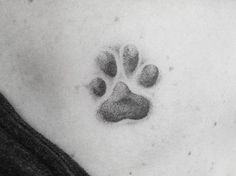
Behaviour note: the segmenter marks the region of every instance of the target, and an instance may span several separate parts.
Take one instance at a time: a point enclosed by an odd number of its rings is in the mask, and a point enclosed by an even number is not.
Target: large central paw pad
[[[112,94],[111,95],[101,106],[98,111],[98,112],[102,117],[104,119],[107,121],[115,122],[119,121],[123,119],[133,119],[137,120],[147,116],[148,112],[149,112],[150,104],[149,100],[148,100],[142,96],[132,93],[124,82],[118,82],[115,87]]]
[[[122,120],[127,119],[137,120],[142,119],[148,115],[150,110],[151,101],[141,95],[136,94],[131,91],[126,83],[118,79],[117,80],[110,96],[102,103],[99,106],[97,113],[102,119],[108,122],[118,122]],[[128,78],[134,74],[140,62],[140,57],[139,53],[137,49],[134,45],[126,45],[121,51],[120,47],[117,56],[109,50],[101,52],[97,57],[96,61],[101,71],[110,78],[112,79],[117,76],[118,71],[122,72],[124,70],[124,73]],[[154,86],[156,83],[158,78],[159,72],[158,68],[154,65],[150,64],[144,66],[140,74],[137,79],[137,83],[144,88],[148,88]],[[97,77],[91,81],[90,86],[90,90],[92,94],[98,97],[102,97],[106,92],[106,82],[101,78]],[[120,60],[124,69],[119,69],[118,69],[117,61]]]

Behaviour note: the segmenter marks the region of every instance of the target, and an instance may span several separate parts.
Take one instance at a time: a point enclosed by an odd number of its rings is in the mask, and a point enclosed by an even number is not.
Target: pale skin
[[[56,1],[36,0],[32,2],[21,0],[0,1],[0,90],[9,100],[23,118],[34,128],[60,147],[93,176],[123,176],[127,175],[144,176],[168,175],[187,176],[231,176],[236,174],[236,142],[235,138],[236,130],[236,93],[235,89],[236,81],[236,20],[236,3],[232,1],[219,2],[215,1],[128,1],[74,1],[70,0]],[[123,76],[122,72],[113,80],[109,81],[103,73],[96,66],[94,59],[102,49],[112,46],[122,46],[128,43],[135,44],[139,50],[145,64],[154,64],[160,69],[160,75],[154,87],[146,88],[137,85],[136,78],[139,72],[130,78]],[[97,117],[95,113],[99,105],[111,94],[114,82],[121,78],[134,91],[150,98],[153,105],[148,117],[138,121],[124,120],[117,123],[107,123]],[[88,90],[89,82],[98,76],[107,81],[107,91],[103,98],[94,98]]]

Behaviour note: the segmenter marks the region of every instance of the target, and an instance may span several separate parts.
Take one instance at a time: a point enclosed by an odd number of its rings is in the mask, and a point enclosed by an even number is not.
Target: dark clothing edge
[[[61,149],[35,130],[21,118],[19,114],[15,110],[4,96],[0,92],[0,175],[4,174],[4,173],[8,176],[15,176],[19,175],[24,176],[77,176],[89,176],[88,173],[67,154]]]

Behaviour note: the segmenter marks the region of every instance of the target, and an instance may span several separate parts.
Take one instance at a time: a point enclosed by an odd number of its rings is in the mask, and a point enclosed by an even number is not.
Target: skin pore
[[[5,27],[0,27],[0,90],[9,100],[23,118],[34,128],[60,147],[93,176],[126,176],[130,175],[141,176],[166,175],[196,176],[203,175],[208,176],[235,175],[236,149],[235,135],[236,129],[236,92],[234,88],[236,81],[236,56],[235,52],[236,42],[235,2],[231,1],[172,1],[118,1],[52,0],[36,0],[32,1],[22,0],[0,1],[0,25]],[[151,110],[147,117],[137,121],[125,120],[118,123],[107,123],[96,116],[97,108],[112,94],[115,84],[120,80],[125,82],[132,91],[148,98],[152,104]],[[117,69],[117,76],[113,79],[107,78],[97,66],[95,59],[103,49],[115,46],[123,46],[130,43],[136,45],[143,59],[135,75],[125,77],[121,70]],[[150,89],[138,85],[137,78],[144,66],[152,63],[157,66],[160,72],[156,85]],[[89,83],[98,76],[106,81],[106,93],[101,97],[92,97],[89,88]]]

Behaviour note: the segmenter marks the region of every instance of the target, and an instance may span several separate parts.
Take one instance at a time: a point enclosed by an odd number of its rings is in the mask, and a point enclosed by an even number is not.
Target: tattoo
[[[102,51],[97,57],[96,60],[98,66],[103,73],[110,79],[115,79],[115,85],[110,96],[100,105],[97,111],[97,115],[107,122],[118,122],[126,119],[139,120],[147,117],[150,111],[151,101],[147,98],[141,95],[133,93],[130,89],[127,82],[119,79],[121,78],[116,78],[119,73],[125,75],[127,79],[129,79],[134,75],[141,65],[140,56],[139,52],[135,45],[129,44],[122,48],[111,50]],[[157,66],[151,64],[143,66],[141,73],[137,77],[137,84],[143,88],[149,88],[153,87],[156,83],[159,75],[159,71]],[[106,94],[106,83],[104,79],[100,78],[96,78],[91,81],[90,86],[90,90],[94,96],[101,97]],[[118,69],[118,61],[121,61],[122,68]]]
[[[92,80],[89,86],[90,86],[90,89],[93,94],[99,97],[101,97],[105,94],[106,90],[106,84],[104,80],[100,78],[96,78]]]
[[[105,51],[101,53],[97,58],[97,62],[101,70],[107,75],[111,77],[115,77],[117,73],[117,66],[116,62],[115,57],[113,54],[108,52],[109,51]]]

